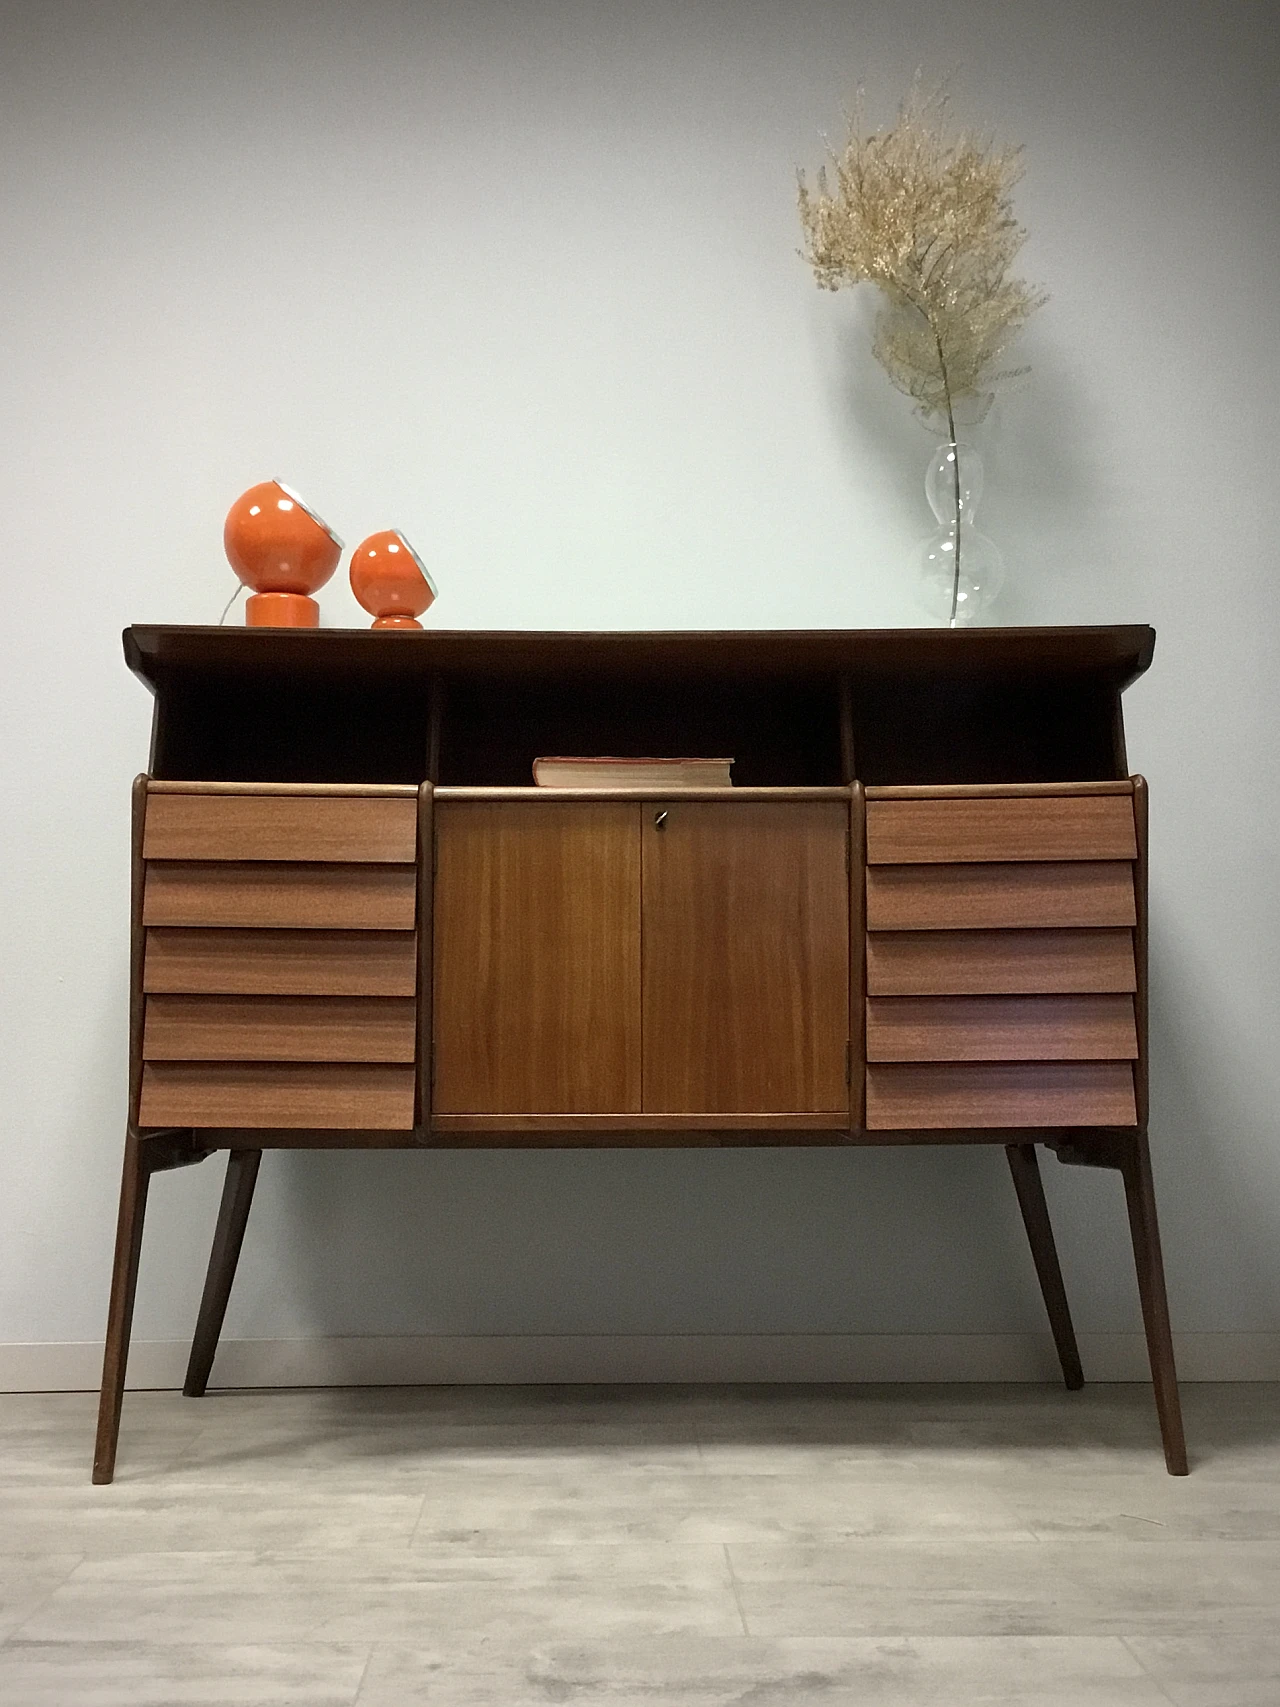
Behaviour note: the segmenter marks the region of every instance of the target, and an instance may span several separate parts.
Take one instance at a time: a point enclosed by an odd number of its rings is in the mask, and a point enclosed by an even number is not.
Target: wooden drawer
[[[159,995],[147,997],[143,1045],[143,1059],[186,1061],[253,1061],[414,1062],[416,1004],[412,998]]]
[[[867,860],[869,864],[898,864],[1091,860],[1133,860],[1137,855],[1132,796],[1128,793],[1014,797],[958,797],[915,799],[867,800]]]
[[[867,1003],[866,1050],[868,1062],[915,1062],[1120,1060],[1136,1058],[1138,1051],[1133,997],[1126,994],[949,997],[871,997]]]
[[[312,863],[262,863],[154,861],[146,866],[143,916],[146,926],[176,926],[412,930],[415,922],[416,867],[412,865]]]
[[[143,987],[149,993],[413,996],[416,989],[416,937],[414,932],[196,929],[150,928],[146,940]]]
[[[866,1123],[868,1130],[909,1130],[1030,1127],[1131,1126],[1137,1123],[1133,1071],[1129,1062],[1002,1062],[965,1065],[874,1064],[866,1069]]]
[[[867,936],[867,992],[874,996],[1133,992],[1136,986],[1132,932],[1117,930],[1037,930],[874,932]]]
[[[408,1130],[414,1125],[415,1069],[408,1065],[331,1065],[147,1062],[143,1069],[139,1121],[140,1126],[253,1127]]]
[[[416,857],[417,795],[305,795],[262,793],[184,793],[153,790],[148,794],[142,856],[147,860],[356,862],[412,864]]]
[[[1126,861],[882,865],[867,867],[866,879],[868,930],[934,930],[1030,927],[1125,927],[1137,923],[1132,865]]]

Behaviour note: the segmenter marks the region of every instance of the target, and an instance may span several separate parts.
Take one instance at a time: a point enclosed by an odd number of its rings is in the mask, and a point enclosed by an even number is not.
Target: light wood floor
[[[1280,1386],[1187,1386],[1184,1390],[1194,1473],[1183,1481],[1165,1476],[1148,1388],[982,1388],[396,1389],[128,1395],[117,1483],[90,1487],[91,1395],[0,1395],[0,1701],[7,1707],[165,1707],[294,1703],[312,1707],[543,1707],[552,1702],[608,1707],[995,1707],[1277,1707],[1280,1702]]]

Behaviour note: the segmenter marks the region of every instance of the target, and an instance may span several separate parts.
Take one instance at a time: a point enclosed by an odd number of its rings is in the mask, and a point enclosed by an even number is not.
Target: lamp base
[[[315,600],[302,594],[279,592],[263,592],[250,597],[246,603],[246,626],[261,626],[295,628],[317,628],[319,624],[319,606]]]
[[[372,630],[380,630],[421,631],[423,625],[411,616],[399,614],[378,616],[371,625]]]

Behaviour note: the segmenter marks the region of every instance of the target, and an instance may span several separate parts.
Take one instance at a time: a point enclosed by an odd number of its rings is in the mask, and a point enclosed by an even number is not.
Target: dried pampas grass
[[[1020,151],[965,132],[949,137],[946,86],[926,95],[918,75],[891,128],[869,134],[864,127],[861,91],[849,124],[848,140],[819,172],[814,189],[799,175],[799,208],[805,239],[804,255],[821,287],[832,290],[865,281],[880,285],[887,298],[876,324],[873,351],[894,385],[913,398],[923,416],[944,419],[951,442],[955,441],[955,404],[976,398],[984,415],[994,383],[1026,370],[996,368],[1005,349],[1046,295],[1008,272],[1027,235],[1012,215],[1011,193],[1021,175]]]

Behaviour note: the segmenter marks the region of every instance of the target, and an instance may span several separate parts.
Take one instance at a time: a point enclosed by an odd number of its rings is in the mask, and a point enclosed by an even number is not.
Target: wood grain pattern
[[[837,683],[837,709],[841,763],[841,781],[846,786],[852,785],[856,776],[856,759],[853,727],[852,686],[848,675],[842,672]]]
[[[415,1058],[415,1002],[411,997],[247,996],[156,994],[147,997],[143,1052],[147,1060],[230,1061],[412,1062]]]
[[[1122,1164],[1122,1168],[1141,1306],[1167,1469],[1171,1475],[1185,1476],[1189,1469],[1181,1410],[1152,1175],[1148,1135],[1144,1129],[1135,1133]]]
[[[849,1007],[848,795],[838,802],[760,804],[737,801],[646,805],[643,816],[643,1107],[647,1113],[847,1110],[846,1056]]]
[[[730,791],[723,786],[703,789],[643,787],[585,788],[556,788],[529,786],[446,785],[435,790],[436,798],[442,802],[495,802],[558,804],[580,804],[592,801],[623,803],[656,800],[685,802],[781,803],[848,800],[848,789],[836,786],[758,787],[733,785]]]
[[[696,1114],[656,1114],[650,1113],[573,1115],[483,1114],[435,1114],[432,1130],[441,1137],[471,1134],[537,1134],[544,1143],[558,1143],[562,1134],[594,1133],[607,1136],[646,1135],[678,1141],[681,1134],[716,1132],[796,1133],[809,1132],[838,1134],[842,1143],[847,1132],[847,1114],[842,1110],[823,1112],[787,1112]]]
[[[970,1065],[872,1064],[867,1067],[867,1126],[869,1130],[991,1127],[995,1129],[1074,1126],[1132,1126],[1136,1118],[1132,1067],[1128,1062],[1000,1063]]]
[[[849,1082],[849,1110],[851,1130],[861,1129],[865,1123],[865,1074],[863,1067],[866,1057],[866,907],[867,901],[865,849],[866,800],[863,785],[856,781],[850,785],[850,820],[848,853],[850,958],[849,998],[850,1009],[848,1058],[846,1075]]]
[[[316,798],[356,797],[415,799],[418,788],[412,784],[384,783],[245,781],[181,780],[153,778],[148,782],[151,794],[288,796]]]
[[[640,804],[527,800],[519,804],[452,800],[437,789],[432,1113],[619,1113],[640,1110]]]
[[[1133,860],[1136,850],[1132,801],[1127,793],[1062,796],[996,797],[955,796],[919,799],[869,799],[867,810],[868,863],[876,864],[958,863],[1002,861]]]
[[[151,861],[146,870],[144,922],[152,926],[174,926],[412,930],[415,922],[416,866],[373,864]]]
[[[1133,869],[1129,862],[1078,861],[1046,863],[880,865],[866,868],[867,928],[873,930],[985,929],[1027,927],[1131,927],[1136,921]]]
[[[1134,865],[1134,875],[1137,922],[1134,934],[1134,946],[1137,983],[1135,1002],[1137,1020],[1138,1054],[1135,1077],[1139,1126],[1146,1132],[1149,1116],[1149,1069],[1148,1036],[1149,1032],[1148,893],[1149,793],[1145,778],[1136,775],[1133,780],[1138,855]],[[1163,1287],[1163,1265],[1157,1262],[1160,1286]],[[1150,1210],[1154,1228],[1155,1207],[1152,1196]]]
[[[416,856],[416,798],[412,792],[383,795],[242,793],[173,793],[154,790],[149,794],[144,842],[145,859],[198,860],[413,863]]]
[[[998,931],[878,932],[867,936],[867,991],[874,996],[1132,992],[1136,985],[1132,933],[1126,930],[1004,930]]]
[[[1133,998],[1127,994],[953,997],[874,997],[867,999],[867,1061],[892,1061],[1119,1060],[1136,1058],[1137,1042]]]
[[[131,793],[131,853],[128,1090],[127,1118],[129,1131],[136,1130],[143,1058],[142,1047],[145,1007],[143,968],[146,935],[143,919],[145,875],[145,863],[142,856],[149,778],[144,773],[135,777]]]
[[[1131,781],[1123,777],[1119,779],[1070,782],[1023,782],[959,783],[896,785],[869,785],[866,792],[869,800],[902,800],[964,798],[990,798],[1103,795],[1129,795],[1132,791]]]
[[[148,993],[413,996],[416,982],[416,953],[414,932],[362,932],[214,930],[157,928],[147,931],[143,986]]]
[[[114,1473],[150,1174],[143,1159],[144,1144],[140,1141],[131,1118],[126,1135],[107,1322],[92,1475],[94,1485],[111,1483]],[[140,898],[140,883],[135,887]]]
[[[243,1242],[261,1160],[261,1149],[242,1149],[229,1152],[220,1207],[196,1327],[183,1386],[184,1397],[201,1397],[206,1391]]]
[[[415,1075],[412,1066],[392,1065],[231,1064],[148,1062],[142,1074],[141,1120],[144,1126],[317,1128],[322,1130],[351,1128],[412,1129]]]
[[[424,1135],[430,1130],[432,1093],[434,908],[435,866],[434,783],[428,779],[420,787],[417,799],[419,859],[417,873],[418,948],[416,990],[416,1029],[417,1075],[415,1107],[415,1125]],[[443,684],[436,693],[434,683],[432,705],[438,711],[442,705]]]
[[[591,676],[606,680],[639,667],[655,680],[683,674],[712,679],[768,673],[903,675],[908,681],[931,675],[970,682],[980,674],[1029,675],[1034,679],[1105,675],[1119,687],[1127,686],[1151,661],[1156,635],[1148,625],[943,629],[628,631],[423,630],[393,637],[354,629],[278,630],[269,633],[233,626],[134,625],[124,633],[127,665],[154,687],[199,673],[263,670],[265,639],[276,666],[302,678],[346,675],[374,684],[395,678],[425,685],[433,672],[540,677],[554,682]]]
[[[1084,1386],[1084,1376],[1034,1144],[1012,1143],[1006,1146],[1006,1154],[1067,1390],[1078,1391]]]

